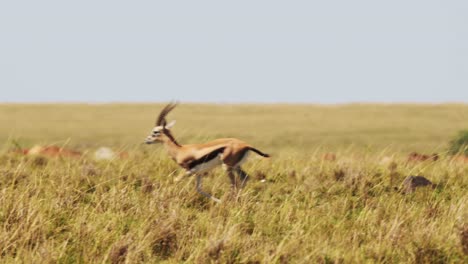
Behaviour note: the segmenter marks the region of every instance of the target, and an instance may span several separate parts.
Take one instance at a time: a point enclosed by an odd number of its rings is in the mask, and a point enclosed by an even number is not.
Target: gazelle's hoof
[[[174,183],[175,183],[179,182],[185,177],[181,176],[183,177],[178,177],[174,178],[174,181],[173,179]]]

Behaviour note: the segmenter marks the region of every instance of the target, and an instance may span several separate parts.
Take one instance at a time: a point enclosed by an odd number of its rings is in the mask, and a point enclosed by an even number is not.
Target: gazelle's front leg
[[[197,174],[194,171],[188,170],[184,171],[182,171],[174,180],[174,182],[178,182],[185,178],[190,176],[194,174],[196,174],[196,185],[197,192],[208,198],[209,198],[216,202],[220,203],[222,201],[221,200],[205,192],[200,188],[202,188],[201,183],[202,174]]]
[[[216,198],[217,197],[212,196],[212,195],[205,192],[201,189],[201,181],[202,175],[197,174],[196,177],[196,186],[197,192],[205,196],[206,197],[211,199],[216,202],[221,203],[221,200]]]

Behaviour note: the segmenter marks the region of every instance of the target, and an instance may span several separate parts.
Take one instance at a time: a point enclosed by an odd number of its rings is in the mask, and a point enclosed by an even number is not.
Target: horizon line
[[[218,105],[222,104],[231,105],[251,105],[255,104],[260,105],[351,105],[355,104],[370,105],[427,105],[461,104],[462,105],[468,104],[468,101],[442,101],[438,102],[424,101],[394,101],[390,102],[386,101],[354,101],[332,102],[325,102],[283,101],[270,102],[254,101],[184,101],[176,100],[180,103],[189,104],[209,104]],[[29,104],[34,105],[51,105],[55,104],[60,105],[80,105],[78,104],[87,105],[124,104],[164,104],[175,100],[153,101],[128,101],[110,100],[108,101],[0,101],[0,105],[25,105]]]

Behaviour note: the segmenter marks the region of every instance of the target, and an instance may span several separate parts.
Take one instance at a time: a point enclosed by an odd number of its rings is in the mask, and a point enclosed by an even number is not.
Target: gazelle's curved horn
[[[163,109],[160,113],[156,121],[156,126],[161,126],[159,125],[165,126],[166,124],[166,120],[165,118],[168,113],[176,107],[178,103],[176,102],[171,102],[163,108]]]

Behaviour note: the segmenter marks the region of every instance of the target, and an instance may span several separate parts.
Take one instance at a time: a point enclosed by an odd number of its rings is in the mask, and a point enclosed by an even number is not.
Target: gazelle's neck
[[[181,147],[181,146],[175,139],[170,132],[166,132],[164,133],[163,142],[164,146],[169,155],[175,160],[176,160],[177,154],[179,151]]]

